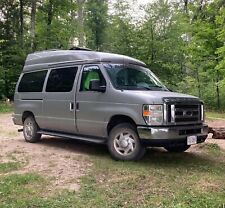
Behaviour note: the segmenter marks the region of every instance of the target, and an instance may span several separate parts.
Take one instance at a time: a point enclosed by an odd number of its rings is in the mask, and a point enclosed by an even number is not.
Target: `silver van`
[[[208,128],[204,121],[204,108],[203,103],[199,98],[192,96],[169,91],[151,71],[147,68],[146,64],[140,61],[126,56],[108,53],[91,51],[80,48],[74,48],[74,50],[52,50],[33,53],[28,55],[22,72],[16,87],[14,100],[15,104],[15,112],[13,115],[14,124],[23,126],[22,131],[27,142],[38,142],[42,134],[107,144],[109,151],[114,159],[121,160],[135,160],[139,159],[144,155],[146,147],[151,146],[163,147],[170,152],[181,152],[185,151],[192,145],[199,143],[204,142],[208,133]]]

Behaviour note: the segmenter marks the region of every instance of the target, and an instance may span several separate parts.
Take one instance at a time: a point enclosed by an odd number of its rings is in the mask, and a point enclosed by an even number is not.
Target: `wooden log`
[[[212,136],[213,139],[225,139],[225,127],[209,127],[209,133],[210,133],[214,134]]]

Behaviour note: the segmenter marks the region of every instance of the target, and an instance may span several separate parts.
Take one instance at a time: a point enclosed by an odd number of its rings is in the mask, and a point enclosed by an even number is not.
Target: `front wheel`
[[[172,152],[177,153],[185,152],[186,150],[190,148],[190,145],[183,144],[179,144],[177,145],[173,145],[164,147],[168,152]]]
[[[108,146],[108,148],[110,152],[112,157],[117,160],[121,160],[125,161],[132,160],[137,160],[141,158],[144,154],[145,153],[145,149],[141,144],[138,136],[135,130],[134,126],[128,123],[123,123],[116,125],[111,131],[109,135]]]
[[[35,117],[30,116],[26,118],[24,122],[23,131],[24,136],[25,140],[26,141],[32,143],[38,142],[40,140],[41,136],[41,134],[37,133],[38,129],[38,126],[34,118]]]

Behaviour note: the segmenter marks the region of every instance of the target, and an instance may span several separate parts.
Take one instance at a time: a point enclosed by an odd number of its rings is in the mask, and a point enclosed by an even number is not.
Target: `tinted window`
[[[68,68],[64,68],[56,69],[52,70],[49,76],[46,89],[46,92],[69,92],[72,90],[76,74],[77,70],[77,67],[72,67]]]
[[[23,75],[22,79],[21,80],[18,88],[18,92],[42,92],[43,86],[45,79],[45,77],[47,73],[47,71],[39,71],[37,72],[27,73]]]
[[[98,66],[88,66],[83,69],[82,75],[81,86],[80,91],[90,91],[90,84],[92,80],[98,80],[100,81],[100,85],[106,85],[105,79],[104,78]]]

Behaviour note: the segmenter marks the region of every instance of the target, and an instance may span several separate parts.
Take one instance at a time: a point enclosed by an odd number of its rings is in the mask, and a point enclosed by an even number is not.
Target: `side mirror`
[[[100,81],[98,80],[91,80],[90,83],[90,89],[91,91],[104,92],[106,91],[106,86],[100,86]]]

